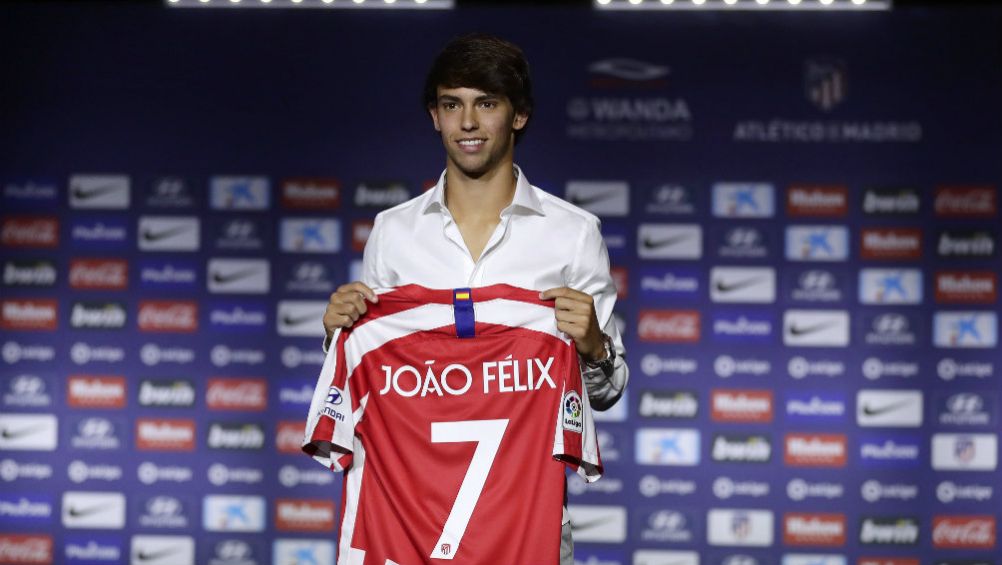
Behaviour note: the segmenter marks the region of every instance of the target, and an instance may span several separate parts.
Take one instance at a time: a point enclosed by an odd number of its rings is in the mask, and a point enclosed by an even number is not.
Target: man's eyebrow
[[[453,95],[443,94],[438,97],[438,102],[462,102],[461,98]],[[481,102],[487,100],[496,100],[500,98],[500,95],[487,93],[489,94],[478,95],[474,100],[474,102]]]

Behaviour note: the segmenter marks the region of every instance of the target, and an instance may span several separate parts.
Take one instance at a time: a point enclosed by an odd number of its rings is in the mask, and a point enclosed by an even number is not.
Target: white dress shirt
[[[450,212],[445,205],[444,171],[435,187],[421,195],[378,214],[364,251],[362,282],[372,288],[387,288],[414,283],[429,288],[472,288],[502,283],[539,291],[564,286],[592,295],[600,327],[613,339],[617,354],[612,373],[607,376],[600,368],[588,369],[582,363],[582,372],[592,406],[600,410],[608,408],[619,398],[628,380],[628,369],[623,358],[624,348],[613,314],[617,293],[610,274],[608,253],[600,232],[600,222],[597,217],[532,185],[516,166],[516,188],[512,203],[501,211],[500,221],[478,260],[474,261]]]

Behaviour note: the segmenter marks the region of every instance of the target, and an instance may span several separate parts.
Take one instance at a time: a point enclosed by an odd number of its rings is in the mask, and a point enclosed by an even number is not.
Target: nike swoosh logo
[[[691,234],[683,233],[660,240],[656,240],[646,237],[643,240],[643,246],[647,249],[655,249],[670,246],[691,238]]]
[[[797,326],[795,323],[791,325],[789,330],[791,335],[796,336],[804,335],[817,332],[830,327],[838,325],[838,321],[827,321],[808,326]]]
[[[190,228],[187,226],[177,226],[172,228],[168,228],[160,231],[145,230],[142,235],[143,239],[149,242],[154,242],[169,238],[185,232]]]
[[[1,434],[3,439],[12,440],[20,438],[34,433],[36,429],[32,427],[27,428],[22,428],[18,430],[13,430],[9,428],[4,428]]]
[[[109,193],[121,190],[123,187],[119,185],[105,185],[101,186],[86,189],[77,186],[73,190],[73,197],[80,200],[85,200],[97,197]]]
[[[69,516],[75,518],[83,517],[97,513],[109,507],[108,504],[102,504],[98,505],[94,505],[89,507],[80,508],[72,505],[67,511]]]
[[[284,316],[282,320],[283,325],[289,326],[293,326],[298,325],[317,319],[319,317],[316,313],[304,316],[296,317],[289,315]]]
[[[863,405],[863,411],[864,415],[869,416],[876,416],[893,411],[912,403],[912,400],[902,400],[904,401],[893,402],[884,406],[874,407],[870,405]]]
[[[259,268],[248,268],[250,269],[239,270],[226,274],[219,272],[213,273],[212,278],[215,283],[224,284],[232,282],[249,277],[259,272]]]
[[[596,518],[589,521],[577,522],[572,520],[570,523],[572,531],[576,531],[593,527],[597,526],[610,521],[612,518],[603,517],[601,518]]]
[[[726,293],[742,289],[757,284],[765,278],[757,275],[756,277],[751,277],[740,281],[729,283],[719,279],[716,284],[716,289],[722,293]]]
[[[571,195],[571,203],[578,206],[585,206],[617,196],[620,193],[617,191],[610,191],[591,196]]]
[[[135,555],[139,561],[152,561],[172,554],[177,552],[179,548],[166,548],[156,551],[148,552],[144,550],[141,550]]]

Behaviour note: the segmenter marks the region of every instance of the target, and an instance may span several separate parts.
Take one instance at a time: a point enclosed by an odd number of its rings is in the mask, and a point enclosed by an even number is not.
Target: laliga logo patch
[[[563,407],[563,429],[577,433],[583,433],[583,405],[580,395],[575,391],[571,391],[564,394]]]

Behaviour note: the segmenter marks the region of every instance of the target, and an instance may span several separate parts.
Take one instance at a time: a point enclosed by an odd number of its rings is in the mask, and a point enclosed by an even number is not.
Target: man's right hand
[[[367,312],[366,300],[374,303],[378,303],[378,297],[375,292],[363,283],[357,281],[340,286],[331,296],[323,317],[323,322],[326,334],[326,339],[330,340],[335,330],[339,328],[346,328],[352,326],[357,319]]]

